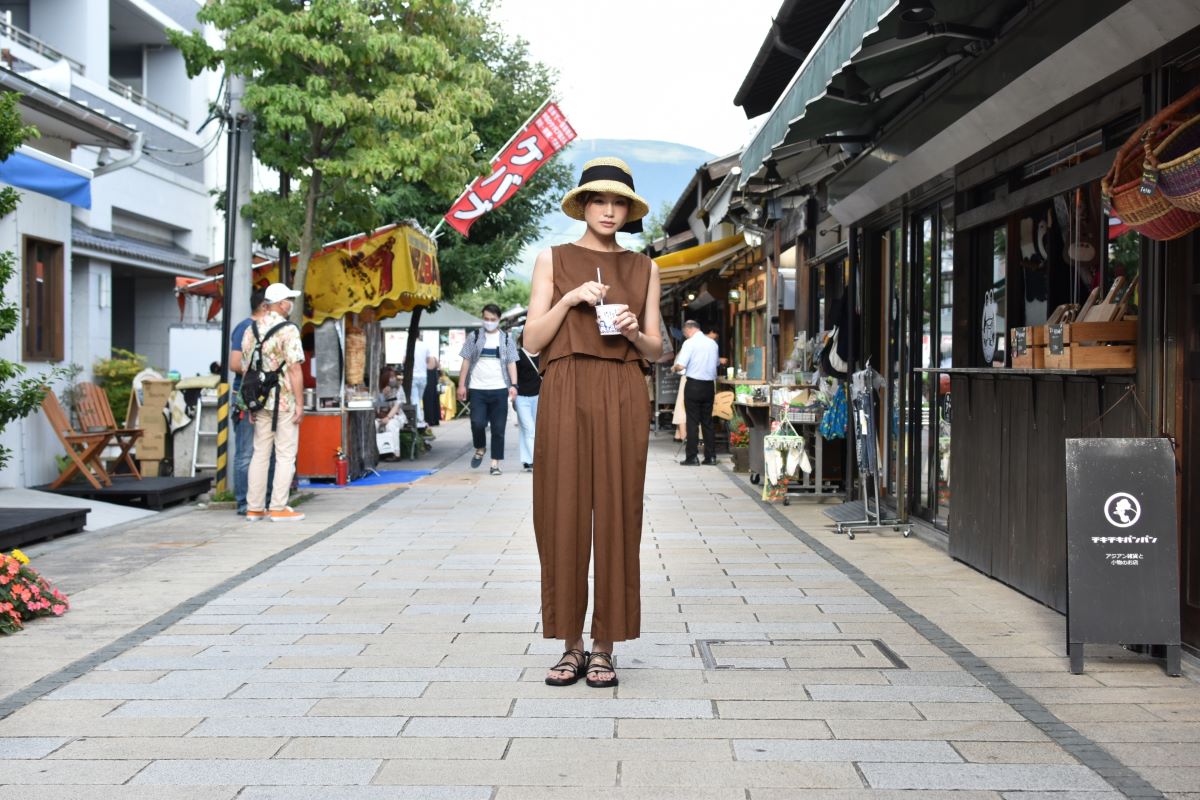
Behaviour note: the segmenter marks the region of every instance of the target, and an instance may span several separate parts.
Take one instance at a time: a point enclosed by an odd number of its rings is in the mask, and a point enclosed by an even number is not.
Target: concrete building
[[[11,0],[0,5],[0,90],[20,92],[22,118],[43,134],[23,147],[20,155],[47,168],[74,175],[90,190],[90,199],[53,197],[36,187],[22,187],[22,206],[0,226],[0,248],[17,253],[21,271],[6,289],[9,298],[22,305],[23,329],[0,345],[5,357],[23,362],[32,371],[46,370],[53,362],[79,364],[87,370],[117,347],[145,355],[153,368],[171,370],[171,328],[204,322],[198,308],[181,312],[174,293],[177,277],[199,277],[218,251],[222,222],[209,192],[223,182],[219,163],[225,141],[219,119],[208,120],[220,81],[210,74],[189,80],[181,53],[168,43],[167,31],[196,29],[197,0]],[[19,455],[0,475],[0,487],[42,484],[57,474],[52,456],[60,450],[44,420],[36,416],[11,426],[4,436]]]

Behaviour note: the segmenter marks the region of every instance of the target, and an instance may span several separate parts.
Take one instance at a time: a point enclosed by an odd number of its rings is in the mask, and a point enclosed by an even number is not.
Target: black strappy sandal
[[[605,688],[617,686],[619,682],[616,673],[611,653],[598,651],[589,653],[587,657],[586,682],[589,687],[598,688]],[[592,677],[596,674],[610,671],[614,676],[610,679],[601,681]]]
[[[552,686],[572,686],[582,677],[584,668],[588,662],[589,656],[587,652],[577,649],[570,649],[564,652],[559,662],[551,668],[551,671],[571,671],[571,676],[567,678],[557,678],[546,676],[545,684]]]

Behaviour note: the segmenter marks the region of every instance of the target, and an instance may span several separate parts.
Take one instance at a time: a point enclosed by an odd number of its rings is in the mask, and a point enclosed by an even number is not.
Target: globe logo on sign
[[[1128,493],[1119,492],[1110,496],[1105,503],[1105,515],[1109,523],[1118,528],[1127,528],[1135,524],[1139,520],[1141,512],[1140,504],[1137,499]]]

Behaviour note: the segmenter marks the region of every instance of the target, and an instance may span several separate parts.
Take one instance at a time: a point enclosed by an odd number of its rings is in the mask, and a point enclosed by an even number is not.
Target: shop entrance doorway
[[[1180,447],[1182,471],[1179,484],[1181,531],[1180,551],[1181,567],[1181,608],[1182,640],[1194,646],[1200,646],[1200,467],[1196,464],[1200,453],[1200,243],[1197,236],[1192,235],[1188,254],[1179,266],[1187,271],[1186,291],[1183,295],[1183,342],[1181,386],[1182,403],[1179,415]]]

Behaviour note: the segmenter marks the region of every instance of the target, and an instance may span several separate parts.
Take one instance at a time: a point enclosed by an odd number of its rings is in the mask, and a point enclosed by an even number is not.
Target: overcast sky
[[[509,34],[529,40],[532,56],[559,71],[560,108],[582,138],[647,139],[687,144],[721,156],[745,146],[760,120],[751,123],[733,100],[783,0],[737,0],[733,3],[710,0],[602,0],[588,3],[577,0],[498,0],[494,16]]]

